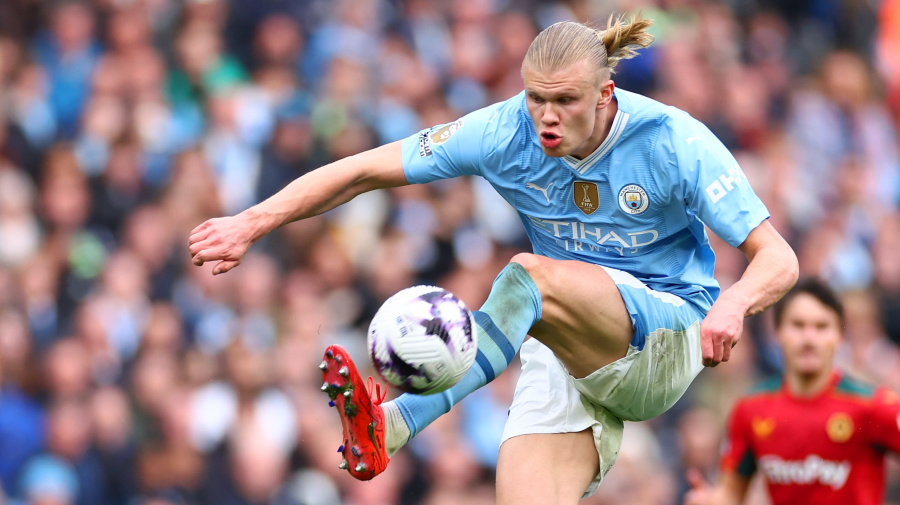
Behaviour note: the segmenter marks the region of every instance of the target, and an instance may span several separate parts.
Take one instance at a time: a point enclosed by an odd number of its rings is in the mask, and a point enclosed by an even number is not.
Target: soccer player
[[[753,475],[759,470],[764,476],[773,505],[822,504],[880,505],[883,501],[885,451],[900,452],[900,400],[892,391],[872,388],[843,375],[832,366],[835,352],[843,337],[843,311],[838,297],[818,280],[803,280],[775,306],[776,335],[784,356],[784,376],[763,383],[751,394],[738,401],[732,413],[718,483],[710,488],[696,469],[691,470],[688,477],[693,489],[686,494],[685,505],[729,505],[742,503]]]
[[[334,346],[326,350],[322,373],[344,427],[343,466],[358,479],[369,479],[383,471],[392,453],[467,395],[498,376],[521,349],[522,370],[500,448],[497,481],[498,503],[575,503],[584,493],[592,493],[616,458],[624,420],[646,420],[671,408],[702,368],[726,361],[741,334],[744,317],[761,311],[779,299],[795,282],[799,271],[795,254],[767,220],[769,214],[748,183],[733,156],[706,127],[681,111],[616,87],[610,75],[616,64],[652,42],[646,18],[611,18],[606,30],[598,31],[580,23],[560,22],[542,31],[532,43],[522,65],[523,93],[469,114],[452,123],[427,129],[402,140],[334,163],[299,178],[271,198],[235,216],[209,220],[193,230],[188,243],[195,264],[218,260],[214,275],[236,267],[251,244],[278,226],[325,212],[365,191],[466,175],[483,177],[519,212],[534,252],[516,254],[498,275],[486,303],[474,313],[479,332],[476,362],[460,382],[443,393],[428,396],[404,395],[386,404],[378,391],[367,390],[346,352]],[[750,263],[740,280],[722,293],[713,277],[714,258],[704,225],[746,255]]]

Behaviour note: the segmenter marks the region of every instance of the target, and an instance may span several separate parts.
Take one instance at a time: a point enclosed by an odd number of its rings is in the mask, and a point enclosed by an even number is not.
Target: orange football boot
[[[365,385],[347,351],[342,346],[332,345],[326,349],[323,362],[318,366],[322,370],[324,382],[320,390],[328,394],[331,400],[329,404],[337,409],[343,428],[343,443],[338,450],[344,456],[339,467],[347,470],[357,480],[370,480],[385,470],[390,459],[387,454],[385,446],[385,419],[383,410],[380,405],[383,401],[387,392],[369,376]]]

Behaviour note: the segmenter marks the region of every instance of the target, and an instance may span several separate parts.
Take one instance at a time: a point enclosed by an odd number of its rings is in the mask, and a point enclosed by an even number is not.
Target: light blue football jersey
[[[526,106],[524,92],[505,101],[471,113],[452,123],[424,130],[402,141],[404,172],[409,183],[422,183],[464,175],[483,176],[521,216],[534,253],[556,259],[585,261],[626,271],[656,290],[671,292],[706,307],[718,296],[719,286],[713,276],[715,258],[703,224],[733,246],[741,245],[751,231],[770,215],[753,191],[731,153],[704,125],[681,110],[622,89],[614,90],[619,107],[608,136],[592,154],[581,160],[572,157],[554,158],[543,154]]]

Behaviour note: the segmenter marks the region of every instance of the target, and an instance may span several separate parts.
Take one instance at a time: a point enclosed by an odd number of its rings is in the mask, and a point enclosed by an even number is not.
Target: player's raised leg
[[[597,266],[575,261],[559,261],[531,254],[518,254],[497,277],[487,300],[480,310],[474,313],[479,335],[477,360],[461,382],[444,392],[427,396],[405,394],[394,401],[382,405],[385,422],[384,454],[370,459],[386,462],[387,457],[470,393],[487,384],[506,368],[520,348],[529,331],[558,355],[573,375],[584,376],[624,356],[633,335],[630,315],[615,283],[606,271]],[[363,434],[368,427],[339,409],[346,432]],[[381,450],[381,442],[372,444],[372,450]],[[359,399],[366,404],[378,404],[370,399]],[[367,394],[360,387],[353,395]]]
[[[477,358],[470,371],[457,385],[442,393],[428,396],[404,395],[385,406],[389,418],[398,419],[393,409],[398,409],[405,423],[388,422],[388,451],[394,451],[472,392],[490,382],[507,367],[530,332],[557,353],[573,374],[582,373],[586,375],[624,356],[633,335],[630,315],[614,281],[601,267],[575,261],[561,261],[526,253],[516,255],[496,279],[488,299],[475,316],[479,333]]]
[[[500,447],[497,477],[497,505],[560,505],[577,503],[600,470],[597,452],[594,444],[592,430],[588,429],[577,433],[534,434],[518,436],[505,441]]]

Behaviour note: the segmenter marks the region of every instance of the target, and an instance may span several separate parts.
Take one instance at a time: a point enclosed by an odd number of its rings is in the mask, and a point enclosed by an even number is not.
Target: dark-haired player
[[[896,394],[884,389],[874,389],[840,373],[832,366],[835,352],[843,337],[843,313],[840,301],[830,289],[816,280],[803,280],[775,306],[776,334],[784,356],[784,376],[763,383],[752,393],[739,401],[732,412],[719,480],[715,486],[708,486],[695,469],[688,476],[693,489],[686,494],[685,505],[726,505],[742,503],[752,476],[759,471],[764,476],[773,505],[815,504],[820,505],[881,505],[884,491],[884,460],[887,451],[900,452],[900,403]]]

